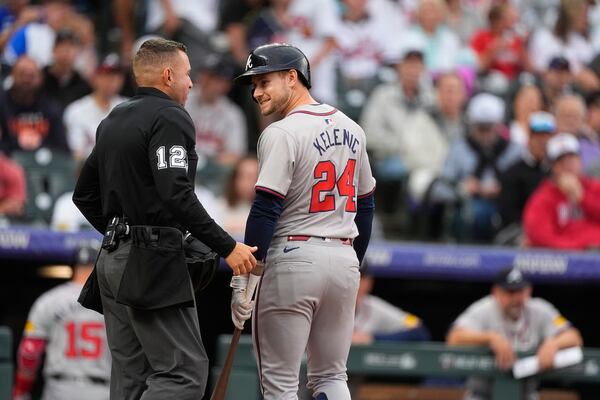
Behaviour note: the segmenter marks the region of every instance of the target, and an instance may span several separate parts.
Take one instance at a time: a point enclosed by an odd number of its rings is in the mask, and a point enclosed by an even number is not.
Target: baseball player
[[[109,396],[109,381],[111,365],[110,352],[107,345],[104,320],[102,315],[81,306],[77,301],[78,296],[85,281],[92,270],[98,251],[92,247],[83,247],[78,252],[72,280],[56,287],[45,293],[36,300],[29,314],[18,352],[16,379],[13,395],[13,400],[22,400],[29,399],[44,352],[46,353],[43,371],[45,383],[41,400],[107,400]]]
[[[488,345],[494,353],[498,367],[502,369],[510,368],[516,359],[515,352],[526,352],[536,350],[541,370],[553,367],[554,356],[559,349],[582,345],[582,339],[579,332],[552,304],[540,298],[531,298],[532,289],[530,283],[518,268],[508,267],[497,273],[491,294],[475,302],[456,319],[448,334],[447,343],[451,345]],[[467,390],[464,400],[489,400],[491,396],[491,383],[486,378],[472,377],[467,380]],[[538,400],[536,379],[527,379],[524,384],[524,400]]]
[[[357,297],[352,344],[369,344],[375,341],[425,341],[430,340],[430,334],[423,322],[416,316],[401,309],[379,297],[371,294],[374,283],[374,277],[365,268],[365,261],[361,267],[361,275]]]
[[[354,310],[359,280],[359,266],[369,241],[373,214],[375,181],[372,175],[366,150],[364,131],[348,117],[330,105],[317,103],[310,95],[310,68],[307,58],[298,48],[284,44],[273,44],[258,47],[249,56],[244,73],[237,78],[240,82],[252,85],[252,95],[263,115],[279,114],[285,118],[268,126],[262,133],[258,143],[259,175],[256,187],[256,196],[247,221],[245,243],[258,246],[257,259],[267,262],[256,297],[253,324],[253,336],[263,399],[289,400],[298,398],[299,371],[304,350],[308,356],[308,388],[316,399],[344,400],[351,399],[347,384],[346,363],[352,337]],[[235,325],[240,329],[252,313],[252,304],[244,301],[245,277],[233,277],[232,316]]]

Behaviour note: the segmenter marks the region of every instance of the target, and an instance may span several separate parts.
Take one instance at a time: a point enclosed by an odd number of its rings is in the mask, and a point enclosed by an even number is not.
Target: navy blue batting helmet
[[[302,51],[292,45],[279,43],[260,46],[251,52],[246,63],[245,72],[236,78],[236,81],[243,84],[250,84],[252,76],[271,72],[295,69],[298,73],[300,79],[307,88],[311,88],[310,66],[307,58]]]

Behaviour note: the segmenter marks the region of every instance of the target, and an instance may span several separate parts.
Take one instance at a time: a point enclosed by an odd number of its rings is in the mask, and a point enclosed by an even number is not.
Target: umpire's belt
[[[156,247],[165,249],[176,250],[182,250],[183,246],[183,236],[182,232],[175,228],[171,227],[152,226],[142,225],[135,225],[130,227],[132,242],[134,246],[140,246],[148,248],[152,248]]]
[[[108,385],[110,381],[105,378],[93,376],[73,376],[61,374],[52,374],[47,377],[50,379],[60,381],[70,381],[77,382],[90,383],[100,385]]]
[[[130,227],[131,233],[131,246],[116,298],[117,302],[137,309],[154,309],[178,305],[193,305],[193,294],[183,248],[183,233],[174,227],[134,225]]]
[[[353,243],[353,239],[351,238],[337,238],[319,237],[315,236],[297,235],[289,235],[291,236],[287,236],[287,240],[290,241],[307,241],[311,239],[312,238],[319,239],[325,241],[334,241],[338,240],[342,242],[342,244],[348,245],[352,245]]]

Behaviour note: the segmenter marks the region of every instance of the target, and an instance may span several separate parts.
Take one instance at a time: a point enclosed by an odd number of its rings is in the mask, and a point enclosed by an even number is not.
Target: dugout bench
[[[442,343],[416,343],[379,343],[363,346],[352,346],[347,363],[349,376],[422,377],[455,377],[480,376],[492,379],[492,400],[521,400],[521,389],[522,381],[514,379],[511,372],[503,372],[496,369],[494,357],[488,349],[465,347],[449,347]],[[226,400],[260,400],[260,391],[250,335],[243,335],[240,340],[232,370]],[[557,371],[546,372],[541,375],[542,380],[549,380],[600,384],[600,349],[584,349],[584,361],[578,365]],[[212,369],[212,378],[214,383],[221,371],[231,340],[231,335],[223,335],[218,338],[217,363]]]
[[[11,400],[12,395],[13,369],[11,356],[12,348],[12,338],[10,329],[0,325],[0,400]]]

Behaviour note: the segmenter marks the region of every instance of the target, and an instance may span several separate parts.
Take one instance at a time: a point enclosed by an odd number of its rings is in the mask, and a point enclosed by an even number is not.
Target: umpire
[[[134,97],[116,107],[98,127],[95,147],[83,166],[72,200],[92,225],[104,235],[103,247],[96,264],[96,268],[81,293],[80,303],[104,313],[112,362],[110,399],[200,399],[204,393],[208,372],[208,361],[201,338],[193,290],[185,261],[182,232],[188,231],[223,257],[236,275],[247,273],[255,266],[254,248],[238,243],[211,219],[194,194],[193,182],[197,163],[193,122],[183,107],[191,87],[190,66],[185,46],[173,41],[157,39],[144,42],[133,60],[133,70],[139,89]]]

